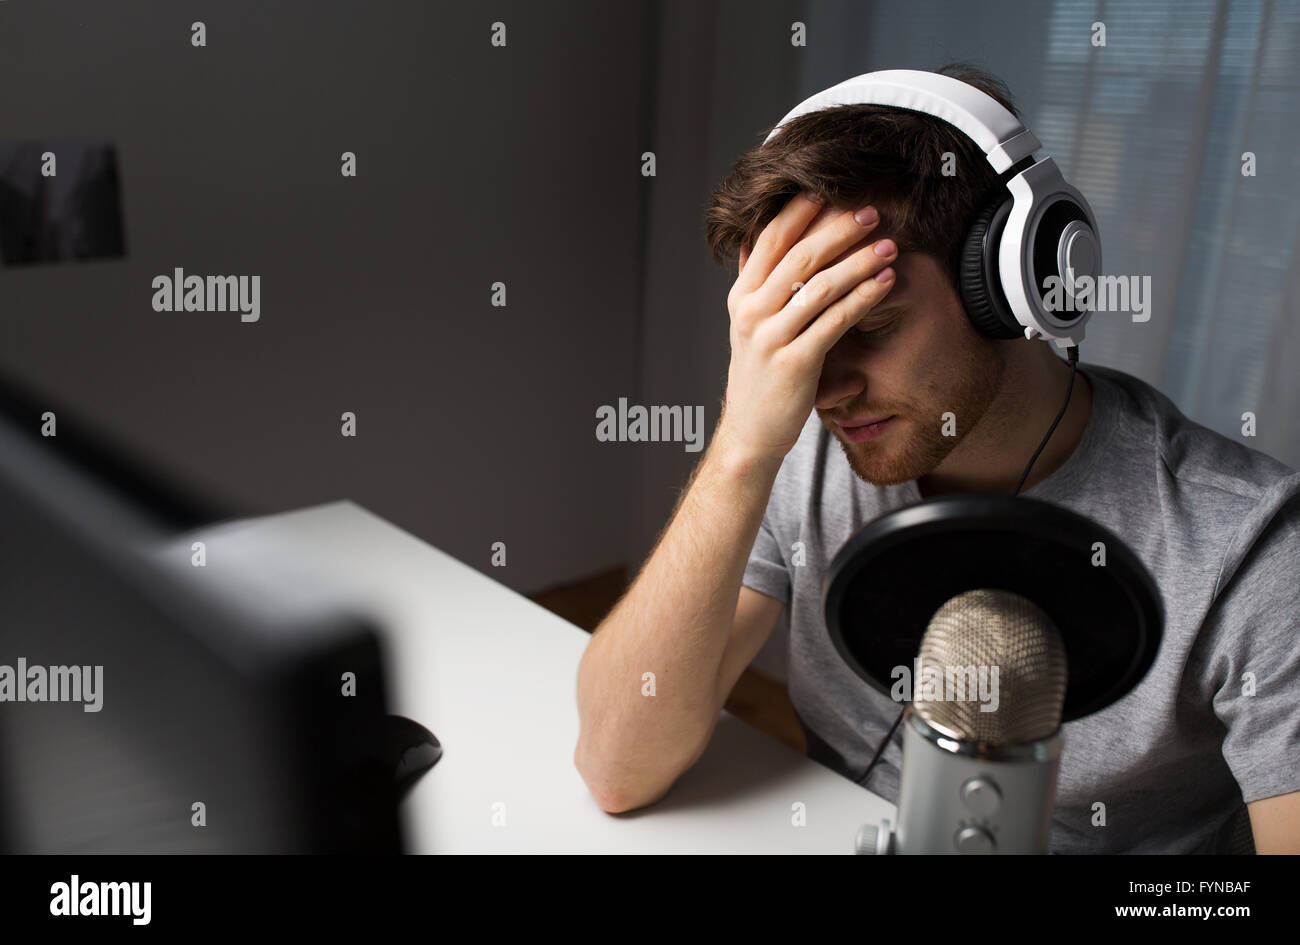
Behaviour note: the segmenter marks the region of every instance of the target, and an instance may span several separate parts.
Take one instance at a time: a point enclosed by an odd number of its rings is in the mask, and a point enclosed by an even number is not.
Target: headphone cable
[[[1070,371],[1065,398],[1056,416],[1043,439],[1034,453],[1024,471],[1012,495],[1017,495],[1024,484],[1036,460],[1047,444],[1052,434],[1066,411],[1070,400],[1078,362],[1078,345],[1071,345],[1067,350],[1067,355],[1070,366]]]
[[[1070,400],[1078,362],[1078,345],[1071,345],[1067,350],[1067,358],[1070,365],[1070,373],[1064,402],[1044,437],[1029,461],[1012,495],[1018,495],[1026,480],[1035,462],[1045,447],[1067,409]],[[856,782],[865,788],[867,779],[879,760],[898,727],[906,710],[905,706],[900,711],[889,731],[879,745],[865,772]]]

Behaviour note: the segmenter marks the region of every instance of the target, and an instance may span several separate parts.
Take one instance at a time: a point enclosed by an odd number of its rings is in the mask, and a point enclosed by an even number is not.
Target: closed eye
[[[865,340],[884,336],[898,324],[898,318],[893,318],[882,324],[875,321],[863,321],[850,330],[857,338]]]
[[[901,312],[895,309],[882,309],[874,311],[850,330],[858,339],[868,339],[883,336],[897,325],[900,320]]]

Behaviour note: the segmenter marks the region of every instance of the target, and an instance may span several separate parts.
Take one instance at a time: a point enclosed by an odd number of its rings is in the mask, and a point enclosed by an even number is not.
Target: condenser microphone
[[[1153,664],[1163,634],[1164,608],[1158,587],[1134,551],[1101,523],[1055,504],[1023,496],[969,494],[933,497],[887,513],[856,532],[835,555],[823,583],[822,604],[831,641],[845,665],[878,693],[895,700],[898,669],[906,663],[920,666],[905,716],[896,831],[868,829],[858,837],[868,852],[990,849],[994,852],[1045,848],[1065,725],[1108,707],[1135,688]],[[966,699],[947,699],[950,666],[956,683],[966,682]],[[934,690],[934,674],[925,665],[942,671],[942,690]],[[985,665],[985,693],[978,692],[980,665]],[[977,699],[969,699],[973,671]]]
[[[891,834],[887,823],[859,831],[857,847],[861,853],[1046,853],[1062,744],[1060,730],[1067,680],[1065,649],[1060,634],[1048,615],[1025,596],[1003,590],[979,589],[956,595],[939,608],[927,626],[915,664],[912,701],[905,713],[897,827]]]

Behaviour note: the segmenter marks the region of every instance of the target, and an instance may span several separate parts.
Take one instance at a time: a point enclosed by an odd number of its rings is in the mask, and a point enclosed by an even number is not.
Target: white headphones
[[[1087,275],[1094,287],[1102,265],[1098,224],[1083,194],[1066,182],[1053,159],[1045,156],[1006,181],[1007,193],[1000,192],[977,214],[965,237],[958,280],[963,301],[974,326],[992,338],[1047,338],[1065,349],[1080,344],[1092,306],[1074,280]],[[768,143],[789,120],[834,105],[865,104],[890,106],[928,114],[952,125],[976,142],[999,175],[1041,148],[1040,142],[1002,104],[969,84],[948,76],[915,70],[889,70],[858,75],[810,97],[786,114],[764,142]],[[1053,275],[1059,280],[1063,303],[1057,312],[1043,301]]]

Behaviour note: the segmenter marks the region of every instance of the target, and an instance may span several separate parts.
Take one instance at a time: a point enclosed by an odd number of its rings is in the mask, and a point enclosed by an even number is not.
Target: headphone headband
[[[1041,148],[1040,142],[1003,106],[987,94],[960,80],[939,74],[913,70],[885,70],[853,77],[808,98],[783,117],[764,142],[770,141],[787,122],[802,115],[835,105],[872,104],[896,107],[931,115],[952,125],[972,139],[986,155],[994,170],[999,174]]]

